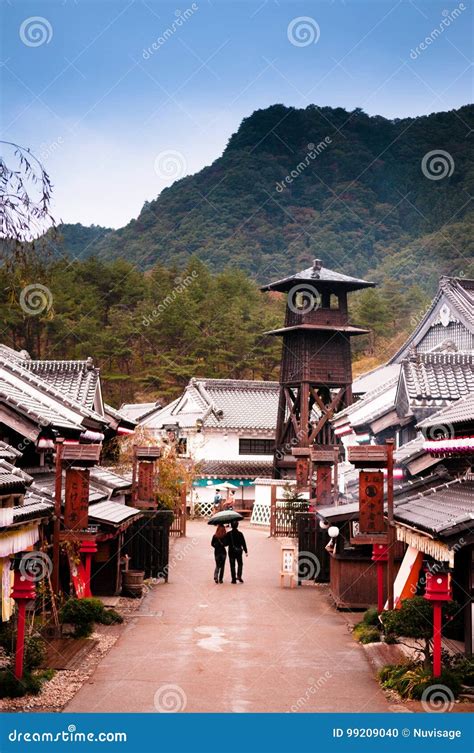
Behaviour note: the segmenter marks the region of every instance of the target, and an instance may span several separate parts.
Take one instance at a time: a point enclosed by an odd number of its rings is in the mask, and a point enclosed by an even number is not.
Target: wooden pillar
[[[55,594],[58,595],[60,588],[60,578],[59,574],[60,566],[60,539],[61,517],[62,476],[62,452],[64,439],[58,438],[56,441],[56,456],[55,479],[55,494],[54,507],[55,515],[53,527],[53,562],[52,587]]]
[[[271,496],[270,519],[270,537],[275,536],[276,526],[276,505],[277,489],[276,485],[271,485]]]
[[[181,536],[186,537],[186,512],[187,490],[186,485],[182,483],[181,494]]]
[[[394,608],[394,556],[395,538],[394,515],[393,490],[393,462],[394,440],[390,439],[386,441],[387,447],[387,507],[388,529],[388,550],[387,573],[387,587],[388,609],[391,610]]]

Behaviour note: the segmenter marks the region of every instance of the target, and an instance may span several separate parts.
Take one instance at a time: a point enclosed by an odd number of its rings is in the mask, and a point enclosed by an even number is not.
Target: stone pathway
[[[189,522],[187,538],[173,542],[170,558],[170,582],[156,587],[151,591],[112,649],[66,708],[65,712],[145,712],[168,711],[206,712],[390,712],[389,704],[374,678],[364,651],[350,636],[345,618],[331,606],[326,587],[304,586],[295,589],[279,588],[280,541],[268,538],[268,532],[243,526],[251,556],[244,561],[244,584],[231,585],[227,568],[225,584],[216,585],[213,580],[213,552],[210,546],[211,528],[201,522]]]

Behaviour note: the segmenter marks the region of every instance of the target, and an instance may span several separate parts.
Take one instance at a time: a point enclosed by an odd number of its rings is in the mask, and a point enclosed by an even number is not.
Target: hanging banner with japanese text
[[[89,469],[68,468],[66,472],[64,522],[65,528],[71,530],[81,530],[87,528],[88,524],[89,488]]]
[[[385,529],[383,504],[384,496],[384,479],[382,471],[361,471],[359,475],[359,531],[362,533],[383,533]]]

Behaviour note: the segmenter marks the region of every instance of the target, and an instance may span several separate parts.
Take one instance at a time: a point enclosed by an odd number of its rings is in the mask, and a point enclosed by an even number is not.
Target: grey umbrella
[[[241,514],[231,510],[214,513],[208,521],[208,525],[216,525],[230,523],[236,520],[243,520],[243,516]]]

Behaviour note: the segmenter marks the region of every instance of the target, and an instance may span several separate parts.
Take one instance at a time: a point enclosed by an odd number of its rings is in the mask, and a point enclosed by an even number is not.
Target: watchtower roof
[[[285,292],[300,284],[309,284],[318,289],[328,288],[333,289],[341,288],[350,291],[376,286],[375,283],[343,274],[330,269],[323,266],[321,260],[315,259],[312,266],[288,277],[267,284],[261,287],[261,291],[268,291],[272,290]]]

